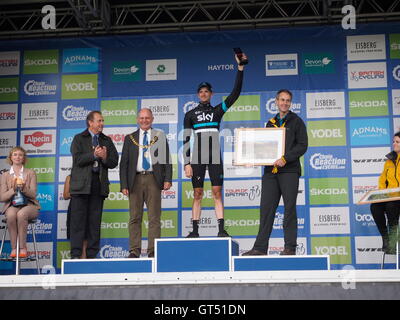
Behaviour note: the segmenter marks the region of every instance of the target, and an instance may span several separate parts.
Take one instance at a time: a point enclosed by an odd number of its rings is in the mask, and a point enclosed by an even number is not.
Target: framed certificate
[[[392,189],[387,189],[371,190],[364,195],[359,201],[357,204],[362,205],[362,204],[377,203],[382,202],[395,201],[400,200],[400,188],[390,188]]]
[[[234,152],[233,165],[240,166],[252,166],[271,165],[283,156],[285,151],[285,128],[236,128],[234,134]]]

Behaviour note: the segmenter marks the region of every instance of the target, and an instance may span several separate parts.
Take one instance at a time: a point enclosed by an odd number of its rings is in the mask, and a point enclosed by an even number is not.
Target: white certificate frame
[[[234,132],[234,157],[232,162],[234,166],[258,166],[273,165],[273,163],[284,155],[285,151],[285,135],[286,129],[284,128],[236,128]]]

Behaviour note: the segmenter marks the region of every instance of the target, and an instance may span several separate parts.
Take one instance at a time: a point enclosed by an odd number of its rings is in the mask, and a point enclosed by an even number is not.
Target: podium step
[[[141,258],[137,259],[84,259],[62,260],[62,267],[61,274],[88,274],[119,273],[152,273],[154,269],[153,259],[147,258]]]
[[[329,256],[311,255],[304,255],[299,256],[247,256],[233,257],[233,271],[278,271],[301,270],[330,270]]]
[[[230,238],[177,238],[175,239],[156,239],[155,244],[155,272],[184,272],[217,271],[232,271],[232,256],[237,256],[239,252],[239,244]]]

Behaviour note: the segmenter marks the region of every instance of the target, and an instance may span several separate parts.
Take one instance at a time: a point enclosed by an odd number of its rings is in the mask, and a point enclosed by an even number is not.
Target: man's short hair
[[[86,123],[88,129],[90,127],[89,122],[89,121],[93,121],[94,119],[94,115],[97,114],[102,115],[101,111],[95,110],[90,112],[89,112],[88,116],[87,114]]]
[[[290,97],[291,101],[292,100],[293,94],[287,89],[282,89],[278,91],[276,95],[276,99],[278,99],[279,95],[282,93],[287,93]]]
[[[207,88],[211,93],[212,91],[212,87],[210,83],[206,82],[201,82],[198,86],[197,92],[198,92],[203,88]]]

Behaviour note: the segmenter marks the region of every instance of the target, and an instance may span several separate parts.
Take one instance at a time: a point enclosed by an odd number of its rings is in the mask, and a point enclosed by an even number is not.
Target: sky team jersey
[[[185,114],[184,123],[184,161],[185,165],[190,163],[199,164],[221,164],[220,156],[219,129],[223,116],[239,97],[242,88],[243,72],[238,70],[237,73],[234,88],[228,97],[221,103],[214,107],[208,103],[204,104],[200,102],[198,106]],[[193,132],[194,134],[194,142],[192,155],[190,149],[190,139]]]

